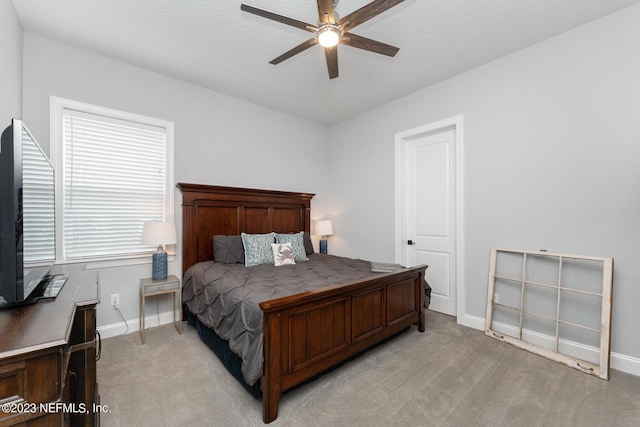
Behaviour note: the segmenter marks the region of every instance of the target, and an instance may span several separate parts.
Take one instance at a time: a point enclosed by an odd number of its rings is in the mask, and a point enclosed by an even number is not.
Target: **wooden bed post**
[[[280,332],[282,325],[282,317],[280,313],[264,313],[263,338],[264,365],[261,386],[263,394],[263,423],[269,423],[275,420],[278,415],[278,406],[282,391],[281,382],[281,362],[280,358],[281,344],[281,336]]]
[[[183,203],[182,213],[183,217],[182,242],[182,276],[183,278],[187,269],[199,261],[197,252],[198,244],[197,245],[198,240],[197,229],[194,227],[184,227],[184,224],[192,224],[196,222],[197,206],[192,205],[185,203]]]
[[[425,279],[425,275],[426,269],[420,273],[418,278],[419,282],[417,287],[419,295],[417,299],[418,301],[418,308],[419,312],[418,327],[419,332],[425,332],[426,310],[424,307],[425,297],[425,288],[424,284],[426,283]]]

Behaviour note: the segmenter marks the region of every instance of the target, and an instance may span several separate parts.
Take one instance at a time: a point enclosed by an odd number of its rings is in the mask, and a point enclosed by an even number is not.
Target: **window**
[[[31,266],[40,265],[47,265],[55,261],[55,257],[54,178],[54,172],[47,158],[24,125],[22,129],[23,179],[23,246],[24,263]]]
[[[156,248],[140,244],[144,221],[153,220],[165,221],[173,218],[173,169],[171,160],[173,156],[173,123],[59,98],[51,97],[51,116],[52,136],[51,155],[56,171],[56,217],[57,262],[118,259],[138,257]]]

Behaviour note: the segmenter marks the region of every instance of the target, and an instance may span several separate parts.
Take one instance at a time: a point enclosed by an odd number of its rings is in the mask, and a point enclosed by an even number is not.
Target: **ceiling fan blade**
[[[328,71],[330,80],[331,79],[338,77],[338,65],[337,46],[329,48],[324,48]]]
[[[267,11],[250,6],[245,4],[241,4],[241,10],[259,16],[282,23],[288,25],[311,32],[315,32],[318,27],[315,25],[287,17]]]
[[[333,24],[335,24],[335,18],[334,13],[333,0],[317,0],[318,9],[319,15],[319,22]]]
[[[399,50],[399,48],[367,38],[350,33],[345,33],[340,43],[346,45],[365,50],[384,55],[394,57]]]
[[[276,65],[293,56],[304,51],[317,43],[317,39],[314,37],[304,42],[274,59],[269,63],[275,65]]]
[[[403,0],[375,0],[339,20],[337,25],[344,25],[344,30],[345,32],[384,12],[394,6],[405,1]]]

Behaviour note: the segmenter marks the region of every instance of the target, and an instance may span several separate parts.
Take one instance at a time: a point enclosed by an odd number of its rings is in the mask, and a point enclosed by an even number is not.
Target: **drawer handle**
[[[100,360],[101,356],[101,337],[100,333],[96,328],[96,334],[98,341],[96,356],[96,361]]]

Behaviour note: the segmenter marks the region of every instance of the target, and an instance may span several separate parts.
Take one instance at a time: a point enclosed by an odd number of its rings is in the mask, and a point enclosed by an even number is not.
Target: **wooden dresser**
[[[42,300],[32,305],[0,310],[0,426],[11,425],[36,426],[98,426],[100,409],[96,377],[96,361],[99,356],[100,342],[96,329],[96,306],[99,302],[97,271],[85,271],[80,265],[53,268],[52,273],[68,273],[68,279],[57,298],[50,300]]]

